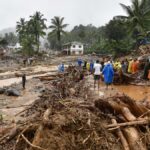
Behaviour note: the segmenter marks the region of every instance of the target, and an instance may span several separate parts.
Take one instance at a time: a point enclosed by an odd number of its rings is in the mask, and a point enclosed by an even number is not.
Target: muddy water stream
[[[35,77],[42,76],[46,75],[51,74],[52,71],[56,71],[57,69],[57,67],[56,66],[48,67],[37,66],[33,68],[31,69],[33,69],[32,72],[32,73],[36,73],[34,74],[36,75],[31,75],[27,76],[27,80],[31,79]],[[22,79],[20,78],[22,77],[14,77],[16,78],[12,78],[0,80],[0,87],[9,86],[16,83],[16,84],[20,83]],[[9,72],[1,73],[0,72],[0,76],[8,75],[9,73],[9,75],[13,74],[18,73],[18,71],[14,72],[12,72],[12,73],[8,71]],[[41,71],[43,71],[48,72],[43,74],[38,74],[37,76],[36,72],[37,73]],[[27,70],[27,68],[23,68],[25,69],[21,69],[23,70]]]
[[[34,89],[38,86],[42,86],[42,83],[37,80],[38,79],[32,80],[29,79],[31,79],[35,77],[48,75],[51,74],[55,74],[57,70],[57,68],[56,66],[46,67],[41,66],[37,66],[33,68],[25,68],[22,70],[29,70],[34,74],[32,75],[27,76],[27,81],[28,80],[27,85],[28,88],[24,89],[26,90],[21,91],[21,96],[17,97],[8,97],[4,95],[1,95],[0,98],[0,114],[2,114],[4,118],[4,120],[10,120],[14,119],[17,120],[21,118],[19,117],[15,117],[15,115],[19,112],[20,112],[25,109],[27,105],[29,105],[35,101],[36,100],[37,100],[40,95],[41,94],[37,91],[33,90]],[[4,87],[5,86],[10,86],[13,84],[19,84],[22,80],[22,78],[20,77],[11,77],[7,79],[0,80],[0,88]],[[9,72],[1,73],[0,76],[9,75],[15,75],[13,74],[19,71],[13,72],[7,71]],[[37,73],[42,71],[46,72],[48,73],[38,74]]]
[[[31,70],[31,71],[36,74],[27,76],[27,80],[29,80],[31,81],[26,83],[28,84],[27,86],[28,88],[24,91],[21,92],[21,96],[17,98],[12,97],[12,98],[5,97],[3,101],[1,99],[1,102],[6,102],[8,101],[7,107],[11,107],[9,108],[3,107],[3,104],[2,107],[0,109],[0,114],[2,113],[6,119],[10,120],[10,119],[14,118],[15,114],[25,109],[24,105],[29,105],[35,101],[37,99],[38,99],[39,94],[38,92],[34,92],[33,89],[37,86],[37,82],[30,80],[31,79],[35,77],[42,76],[55,73],[53,72],[58,70],[56,66],[50,67],[43,67],[41,66]],[[119,92],[122,93],[123,93],[136,100],[141,100],[145,99],[150,100],[150,87],[146,86],[136,86],[132,85],[124,86],[125,85],[117,86],[113,86],[114,90],[110,90],[106,91],[105,86],[103,83],[101,86],[100,92],[100,96],[112,95]],[[22,79],[20,77],[18,78],[12,78],[0,80],[0,87],[9,86],[15,83],[17,84],[21,82]],[[39,74],[37,75],[36,73],[41,70],[46,72],[48,73],[43,74]],[[0,74],[0,76],[2,75],[11,74],[11,72],[7,72]],[[94,78],[90,79],[92,85],[93,83],[93,79]],[[0,97],[1,98],[3,99],[3,97]],[[15,119],[17,119],[16,116]],[[31,68],[26,68],[29,69]],[[14,71],[13,74],[15,73]]]
[[[118,91],[123,93],[136,100],[141,100],[145,99],[150,101],[150,86],[141,86],[129,85],[127,86],[115,86],[115,87]]]

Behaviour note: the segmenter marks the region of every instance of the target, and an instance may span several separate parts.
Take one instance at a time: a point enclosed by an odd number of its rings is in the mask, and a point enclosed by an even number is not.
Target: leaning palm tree
[[[51,30],[50,35],[56,35],[58,43],[59,43],[59,47],[58,45],[59,51],[61,48],[61,35],[65,34],[66,32],[63,30],[69,25],[67,24],[63,24],[64,18],[64,17],[61,18],[56,16],[52,19],[51,20],[52,25],[48,28],[52,29],[52,32]]]
[[[150,23],[150,5],[147,5],[148,0],[132,0],[132,5],[130,6],[125,5],[121,3],[120,6],[121,4],[121,6],[125,11],[127,15],[125,16],[118,16],[116,17],[122,20],[126,22],[124,23],[127,23],[129,30],[133,32],[142,33],[146,31],[147,30],[148,30]]]

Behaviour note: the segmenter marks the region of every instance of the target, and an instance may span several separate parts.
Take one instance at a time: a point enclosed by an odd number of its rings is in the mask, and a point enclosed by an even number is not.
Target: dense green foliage
[[[18,41],[18,39],[17,35],[16,35],[12,32],[8,33],[5,33],[4,39],[7,41],[8,45],[13,46],[15,46]]]
[[[8,46],[15,46],[18,41],[18,39],[17,35],[16,35],[12,32],[8,32],[10,33],[5,33],[5,35],[0,37],[0,47],[4,47],[4,48]]]
[[[51,24],[49,27],[50,31],[47,37],[48,43],[45,43],[45,47],[50,49],[61,50],[62,48],[62,44],[74,41],[82,42],[84,44],[84,48],[86,53],[93,53],[91,52],[99,53],[103,53],[117,55],[123,55],[129,52],[133,49],[138,48],[142,41],[146,41],[150,39],[150,31],[149,33],[150,27],[150,0],[132,0],[131,6],[127,6],[123,4],[120,4],[125,11],[127,16],[116,16],[105,25],[106,26],[96,27],[91,24],[87,25],[80,25],[76,26],[70,31],[66,33],[65,28],[69,25],[64,23],[64,17],[55,17],[51,20]],[[36,12],[33,16],[31,16],[29,21],[25,21],[24,19],[21,19],[20,22],[17,22],[17,31],[19,35],[19,40],[24,50],[30,54],[32,54],[36,48],[38,52],[40,44],[40,37],[45,36],[45,31],[46,27],[45,22],[46,20],[40,12]]]
[[[5,48],[8,44],[7,40],[4,38],[0,38],[0,48],[3,47],[1,48]]]
[[[125,11],[127,15],[125,16],[118,16],[115,18],[121,19],[127,27],[128,31],[128,33],[130,33],[135,40],[136,38],[136,45],[138,48],[141,38],[145,38],[147,34],[147,30],[148,32],[150,29],[150,1],[148,0],[132,0],[132,4],[131,6],[127,6],[123,4],[120,4],[121,6]]]
[[[47,19],[43,18],[43,14],[39,13],[41,12],[36,12],[32,17],[31,15],[29,21],[25,21],[25,19],[21,18],[19,23],[18,21],[17,24],[16,30],[19,36],[19,41],[22,47],[23,53],[26,54],[30,55],[34,54],[35,50],[37,52],[39,51],[40,41],[40,37],[42,37],[46,34],[44,30],[47,29],[45,22],[46,20]]]
[[[111,20],[104,26],[100,27],[96,27],[90,24],[86,26],[82,25],[76,26],[69,32],[66,33],[62,38],[62,42],[65,43],[74,41],[78,41],[84,43],[85,51],[88,53],[94,52],[99,53],[110,53],[115,55],[119,55],[127,53],[131,50],[138,47],[143,39],[148,38],[149,30],[150,26],[150,1],[148,0],[132,0],[132,2],[131,6],[127,6],[123,4],[120,4],[127,14],[126,16],[117,16],[115,17]],[[51,44],[51,49],[56,49],[57,41],[58,41],[56,37],[49,37],[48,40]]]

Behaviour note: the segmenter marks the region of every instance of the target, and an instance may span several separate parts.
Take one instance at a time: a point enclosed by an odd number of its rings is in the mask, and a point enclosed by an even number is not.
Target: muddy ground
[[[93,89],[93,79],[92,75],[85,77],[83,81],[78,81],[71,86],[70,82],[64,85],[67,91],[62,91],[62,85],[57,85],[61,76],[56,78],[53,82],[49,81],[41,81],[36,77],[51,74],[57,74],[57,66],[60,61],[66,63],[67,66],[71,63],[75,63],[76,57],[59,57],[55,59],[49,60],[39,65],[39,62],[37,62],[31,66],[24,66],[21,64],[19,65],[15,62],[10,73],[8,68],[1,69],[0,79],[1,85],[8,87],[10,86],[20,91],[21,95],[18,97],[11,97],[4,95],[5,94],[0,95],[0,112],[2,115],[1,120],[1,124],[0,137],[11,131],[14,126],[19,126],[24,128],[24,123],[27,129],[23,130],[26,136],[33,145],[37,145],[41,148],[36,148],[31,146],[24,141],[23,137],[15,136],[10,140],[5,143],[0,139],[0,149],[5,150],[28,150],[44,148],[48,150],[62,149],[63,150],[89,149],[93,150],[97,149],[116,150],[122,150],[123,148],[118,137],[112,132],[105,129],[105,125],[111,123],[109,115],[105,115],[105,114],[95,107],[95,101],[100,98],[106,99],[106,98],[123,95],[123,93],[128,94],[133,98],[137,100],[144,100],[145,98],[150,101],[150,88],[137,88],[137,91],[139,91],[139,97],[136,93],[132,95],[130,91],[135,89],[135,87],[123,87],[114,86],[108,90],[105,89],[105,85],[102,83],[99,91]],[[20,82],[22,78],[15,78],[15,73],[21,73],[25,71],[29,75],[25,91],[23,90]],[[43,119],[44,112],[48,109],[50,109],[49,120],[50,124],[46,121],[45,125],[43,125]],[[84,59],[88,59],[87,55]],[[18,68],[13,67],[18,65]],[[14,85],[14,81],[16,82]]]

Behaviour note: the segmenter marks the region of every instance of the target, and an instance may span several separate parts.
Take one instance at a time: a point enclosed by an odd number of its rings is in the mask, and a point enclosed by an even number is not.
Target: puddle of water
[[[123,93],[136,100],[141,100],[145,99],[150,100],[150,87],[146,86],[137,86],[131,85],[125,86],[121,85],[119,86],[115,86],[115,87],[118,91]]]
[[[99,97],[103,97],[103,96],[107,97],[112,96],[119,93],[123,93],[128,96],[135,100],[141,100],[145,99],[149,101],[150,101],[150,86],[144,86],[128,85],[115,85],[111,86],[113,87],[113,90],[110,89],[110,87],[107,91],[106,88],[106,86],[103,81],[100,85]],[[89,83],[90,81],[91,85],[93,85],[91,88],[91,90],[94,90],[93,79],[93,77],[91,78],[89,78]]]
[[[22,119],[19,117],[21,116],[17,116],[15,117],[16,114],[22,111],[26,108],[26,106],[30,105],[36,100],[37,100],[40,94],[40,93],[33,91],[32,91],[35,87],[36,85],[34,84],[37,84],[31,81],[31,82],[26,83],[28,84],[28,88],[22,91],[21,92],[21,96],[17,97],[9,97],[7,103],[7,107],[0,105],[3,108],[0,108],[0,114],[2,114],[4,118],[5,121],[18,120]]]

